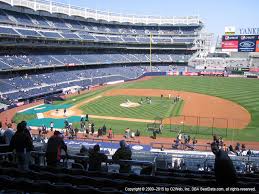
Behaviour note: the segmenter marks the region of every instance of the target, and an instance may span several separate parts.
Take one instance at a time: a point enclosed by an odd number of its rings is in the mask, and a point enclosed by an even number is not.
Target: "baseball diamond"
[[[234,138],[231,136],[233,132],[237,140],[247,140],[256,141],[256,137],[251,134],[256,134],[256,128],[258,125],[257,119],[252,119],[259,113],[256,111],[256,97],[258,94],[258,81],[236,78],[225,78],[171,77],[159,77],[155,78],[136,82],[131,82],[95,91],[91,95],[91,92],[77,96],[70,97],[63,101],[55,102],[52,108],[47,108],[46,113],[42,108],[37,108],[33,111],[43,112],[44,116],[41,123],[41,119],[36,119],[33,113],[32,120],[27,121],[32,125],[39,126],[44,122],[48,124],[50,120],[54,119],[55,125],[63,128],[64,119],[68,118],[78,126],[80,116],[87,113],[94,122],[99,123],[100,127],[104,123],[111,125],[112,119],[116,124],[112,127],[118,127],[115,131],[120,134],[124,133],[123,127],[128,126],[133,126],[141,129],[145,135],[150,135],[145,130],[145,124],[141,124],[142,122],[147,123],[152,123],[156,117],[162,118],[165,126],[165,133],[161,136],[174,136],[173,129],[177,126],[182,128],[183,124],[185,130],[196,130],[197,135],[211,135],[212,128],[219,134],[229,133],[227,138]],[[142,98],[143,102],[140,107],[130,108],[121,107],[120,104],[127,100],[140,103]],[[62,106],[67,107],[67,113],[66,117],[62,114],[58,115],[54,112],[58,105],[62,111]],[[23,118],[23,114],[28,117],[27,113],[31,114],[31,110],[19,113],[19,120]],[[173,98],[180,95],[181,101],[173,104]],[[151,105],[144,101],[147,96],[152,99]],[[194,128],[199,127],[199,132]],[[238,84],[238,88],[232,86]],[[247,88],[248,83],[251,87]],[[249,93],[250,98],[246,97]],[[169,93],[172,98],[169,99]],[[160,97],[163,93],[163,98]],[[208,133],[204,132],[207,129]]]

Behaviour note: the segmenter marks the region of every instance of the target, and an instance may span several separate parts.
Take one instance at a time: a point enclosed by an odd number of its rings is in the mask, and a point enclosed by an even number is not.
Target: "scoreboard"
[[[222,51],[237,52],[259,52],[259,35],[223,35],[222,38]]]

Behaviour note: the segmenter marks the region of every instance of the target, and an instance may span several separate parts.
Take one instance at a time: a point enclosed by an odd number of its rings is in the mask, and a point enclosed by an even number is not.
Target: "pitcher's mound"
[[[140,106],[140,104],[138,103],[132,102],[128,100],[126,101],[128,102],[122,103],[121,102],[120,106],[128,108],[131,108]]]

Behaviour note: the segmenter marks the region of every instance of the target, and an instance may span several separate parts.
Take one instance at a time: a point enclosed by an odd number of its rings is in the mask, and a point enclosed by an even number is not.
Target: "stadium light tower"
[[[150,72],[152,72],[152,34],[150,31]]]

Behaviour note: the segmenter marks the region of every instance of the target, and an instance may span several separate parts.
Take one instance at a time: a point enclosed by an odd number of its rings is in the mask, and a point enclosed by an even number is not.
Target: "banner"
[[[222,37],[223,42],[225,40],[238,40],[239,38],[239,36],[237,35],[226,35]]]
[[[178,71],[176,72],[169,71],[165,73],[169,76],[178,75],[179,75],[179,72]]]
[[[252,72],[258,72],[259,74],[259,68],[250,68],[249,71]]]
[[[256,52],[259,52],[259,40],[257,40],[256,43]],[[259,38],[259,37],[258,36],[258,38]]]
[[[205,76],[224,76],[224,72],[200,72],[199,75],[203,76],[207,75]]]
[[[198,73],[196,72],[183,72],[183,75],[186,76],[198,76]]]
[[[222,41],[222,50],[225,51],[223,50],[230,51],[238,51],[238,40],[233,40],[229,41]]]
[[[243,35],[239,36],[240,38],[238,39],[243,40],[254,40],[258,38],[258,36],[254,35]]]
[[[241,52],[255,52],[256,44],[256,43],[255,39],[241,39],[239,42],[238,47],[238,51]]]

